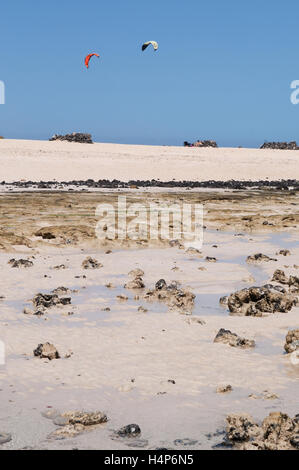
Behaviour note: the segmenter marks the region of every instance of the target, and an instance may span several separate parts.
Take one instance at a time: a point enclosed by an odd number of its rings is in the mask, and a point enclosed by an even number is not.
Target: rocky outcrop
[[[284,348],[287,353],[292,353],[298,350],[299,350],[299,329],[295,329],[297,330],[290,330],[287,335],[286,338],[286,342]]]
[[[85,133],[78,133],[72,132],[74,133],[63,135],[58,135],[56,134],[52,136],[49,140],[50,141],[57,141],[55,140],[72,142],[83,143],[87,143],[91,144],[93,143],[91,134]]]
[[[87,257],[82,263],[82,268],[87,270],[88,269],[98,269],[103,267],[103,265],[95,259],[94,259],[91,257]]]
[[[196,296],[191,292],[184,289],[179,288],[178,283],[174,282],[168,285],[164,279],[160,279],[155,285],[155,289],[147,291],[144,296],[144,299],[150,301],[161,301],[165,303],[171,310],[177,310],[181,312],[191,312],[194,306],[194,300]]]
[[[49,343],[44,343],[46,344],[39,344],[37,348],[33,351],[35,357],[43,358],[51,360],[58,359],[60,358],[59,352],[57,350],[54,345]]]
[[[12,268],[28,268],[33,266],[33,262],[29,260],[25,259],[21,259],[17,260],[13,258],[14,259],[9,260],[8,264],[10,264]]]
[[[292,141],[290,142],[266,142],[259,148],[262,149],[282,150],[299,150],[299,148],[297,145],[296,141]]]
[[[187,147],[208,147],[217,148],[218,146],[216,142],[212,140],[199,140],[193,143],[189,143],[188,141],[184,141],[184,146]]]
[[[140,435],[141,434],[141,430],[138,424],[131,424],[126,426],[125,426],[117,431],[116,430],[116,434],[120,437],[136,437]]]
[[[231,332],[230,330],[226,330],[222,328],[223,329],[220,329],[216,336],[214,340],[214,343],[222,343],[227,344],[232,347],[235,347],[243,349],[247,349],[254,348],[255,346],[255,342],[254,340],[250,340],[241,337],[236,334]]]
[[[69,297],[60,297],[56,294],[45,294],[39,293],[32,300],[34,307],[39,308],[49,308],[55,306],[63,305],[63,306],[72,304],[71,303],[71,298]]]
[[[283,271],[279,269],[275,271],[273,275],[272,280],[281,284],[288,285],[289,287],[290,292],[297,293],[299,293],[299,277],[294,275],[290,275],[288,278],[284,271]]]
[[[290,311],[297,303],[297,298],[293,295],[286,293],[284,289],[278,286],[274,286],[269,284],[262,287],[245,288],[229,296],[228,301],[228,307],[232,315],[249,316],[262,316],[265,314],[269,314],[278,312],[282,312],[284,313]]]
[[[247,257],[247,263],[257,263],[262,262],[277,261],[277,259],[271,258],[268,256],[261,253],[256,253],[258,254],[251,255]]]
[[[272,412],[264,420],[261,425],[257,424],[250,415],[245,414],[233,415],[227,416],[226,438],[238,449],[243,450],[294,450],[299,449],[299,414],[292,419],[286,414],[279,412]]]
[[[125,288],[131,290],[137,289],[141,289],[145,287],[145,285],[143,281],[144,272],[140,269],[137,269],[130,272],[129,275],[132,278],[131,281],[130,281],[124,285]]]
[[[84,432],[95,429],[98,426],[107,422],[108,420],[107,415],[99,411],[95,412],[73,411],[60,414],[55,413],[52,417],[50,414],[49,418],[53,419],[53,423],[60,427],[50,435],[49,438],[56,439],[65,439],[75,437]]]

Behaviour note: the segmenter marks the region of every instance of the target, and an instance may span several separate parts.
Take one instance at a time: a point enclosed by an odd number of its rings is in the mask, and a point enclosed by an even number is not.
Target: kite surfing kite
[[[142,51],[145,51],[149,45],[152,45],[155,51],[157,51],[159,46],[158,47],[158,43],[155,41],[147,41],[149,42],[145,42],[142,46]]]
[[[96,53],[92,53],[88,55],[87,55],[85,59],[85,65],[87,69],[89,68],[89,64],[90,60],[93,56],[95,56],[99,58],[100,56]]]

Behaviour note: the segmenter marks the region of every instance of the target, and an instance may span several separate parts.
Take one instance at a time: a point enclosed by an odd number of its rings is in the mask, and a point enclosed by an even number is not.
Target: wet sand
[[[119,193],[41,193],[1,194],[0,266],[2,270],[1,297],[0,338],[6,344],[6,365],[0,368],[0,432],[12,433],[12,440],[0,447],[7,449],[28,447],[42,449],[115,449],[142,448],[209,449],[221,442],[224,436],[215,434],[224,429],[226,416],[233,412],[249,412],[257,419],[262,419],[271,411],[283,411],[293,416],[299,411],[297,402],[299,370],[284,353],[285,338],[289,329],[298,328],[298,306],[287,313],[275,313],[263,318],[230,316],[227,308],[219,304],[219,298],[242,288],[268,283],[276,269],[283,269],[287,274],[298,275],[299,235],[298,192],[268,191],[200,191],[189,193],[178,191],[171,193],[131,191],[125,193],[130,201],[199,202],[204,204],[204,243],[200,254],[187,252],[188,245],[170,247],[169,242],[97,241],[94,231],[96,222],[95,210],[98,203],[114,201]],[[143,290],[137,292],[123,288],[129,278],[128,273],[137,267],[144,271],[145,290],[153,288],[158,280],[177,281],[196,295],[192,316],[169,310],[163,302],[148,302],[142,298]],[[48,406],[61,410],[101,410],[107,414],[109,422],[72,439],[58,440],[48,437],[58,427],[41,414]],[[60,285],[70,289],[71,305],[49,308],[43,316],[24,315],[23,308],[32,308],[31,300],[38,292],[49,293]],[[243,350],[212,342],[220,328],[228,329],[243,337],[256,340],[256,347],[251,350]],[[33,357],[33,349],[47,341],[54,344],[62,359],[50,361]],[[137,439],[112,439],[113,431],[131,423],[139,423],[143,434]],[[246,262],[247,255],[262,253],[277,260],[252,265]],[[30,268],[13,268],[7,262],[12,258],[24,258],[34,262]],[[94,270],[82,270],[82,261],[88,256],[96,259],[104,266]],[[216,394],[217,386],[232,385],[233,391],[227,394]],[[43,238],[36,234],[45,226],[53,238]],[[276,255],[282,249],[289,249],[290,256]],[[266,400],[265,390],[278,397]],[[188,439],[190,445],[186,447],[177,440]],[[117,300],[119,294],[127,296],[128,301]],[[216,263],[208,262],[206,257],[217,258]],[[65,269],[52,269],[63,264]]]

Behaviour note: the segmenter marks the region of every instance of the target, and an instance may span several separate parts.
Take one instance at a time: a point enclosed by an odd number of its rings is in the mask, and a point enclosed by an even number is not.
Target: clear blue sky
[[[290,83],[299,78],[299,0],[153,0],[146,2],[138,0],[25,0],[2,1],[0,12],[0,79],[6,83],[6,105],[0,105],[0,135],[10,138],[47,139],[54,133],[77,131],[92,132],[95,141],[147,144],[181,145],[183,141],[201,138],[215,139],[222,146],[258,146],[266,140],[299,140],[299,107],[290,103]],[[150,49],[141,53],[141,43],[148,40],[158,40],[160,48],[156,54]],[[93,61],[88,72],[84,67],[84,55],[95,50],[102,57]]]

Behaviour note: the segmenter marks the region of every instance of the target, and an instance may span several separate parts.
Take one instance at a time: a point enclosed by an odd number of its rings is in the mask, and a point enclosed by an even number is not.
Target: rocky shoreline
[[[4,181],[0,182],[0,191],[5,189],[12,190],[18,189],[25,190],[35,189],[42,190],[59,190],[75,188],[80,190],[85,188],[90,190],[99,189],[131,189],[154,188],[174,188],[197,189],[219,189],[242,190],[251,189],[264,190],[268,189],[287,190],[299,190],[299,180],[295,179],[281,180],[259,180],[255,181],[249,180],[238,180],[218,181],[214,180],[202,181],[179,181],[175,180],[167,181],[161,181],[157,179],[147,180],[137,180],[123,181],[115,179],[111,180],[104,179],[96,181],[92,179],[86,180],[58,181],[17,181],[9,183]]]

